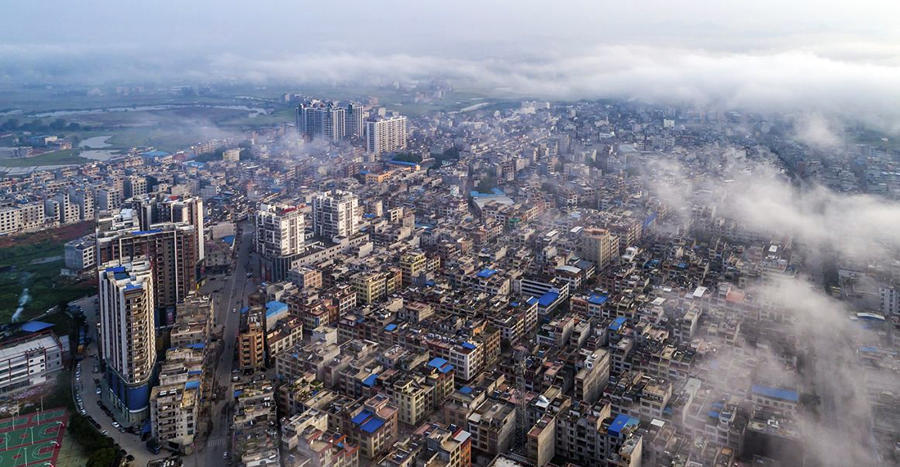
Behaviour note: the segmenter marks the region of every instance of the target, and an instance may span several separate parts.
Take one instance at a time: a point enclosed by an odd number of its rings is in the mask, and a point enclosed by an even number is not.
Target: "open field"
[[[90,162],[90,160],[78,156],[79,149],[64,150],[48,152],[37,156],[26,158],[0,159],[0,166],[5,167],[30,167],[39,166],[62,165],[74,164],[78,165]]]
[[[0,322],[7,323],[15,311],[24,288],[29,288],[30,301],[24,307],[22,318],[32,317],[62,302],[72,300],[92,293],[97,285],[93,281],[76,282],[60,277],[59,271],[63,266],[64,242],[76,238],[91,230],[91,223],[82,223],[58,229],[20,236],[0,239]]]

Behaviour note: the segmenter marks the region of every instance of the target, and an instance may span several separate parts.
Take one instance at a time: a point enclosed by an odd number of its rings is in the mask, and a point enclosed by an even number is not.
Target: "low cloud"
[[[810,364],[802,366],[800,374],[785,371],[774,356],[762,353],[763,361],[756,369],[756,376],[760,381],[797,388],[801,392],[813,394],[819,398],[820,404],[813,412],[800,411],[796,420],[808,455],[818,465],[876,465],[868,427],[874,410],[867,393],[870,388],[868,381],[879,370],[863,368],[856,353],[858,346],[871,344],[856,321],[850,319],[851,313],[842,303],[827,296],[802,278],[776,280],[754,288],[750,291],[761,302],[777,310],[782,310],[788,319],[781,330],[793,345],[793,351]]]
[[[796,118],[794,124],[795,138],[799,141],[813,148],[821,150],[829,150],[838,148],[843,144],[844,140],[839,124],[833,121],[830,121],[820,114],[807,114]]]
[[[450,55],[408,54],[381,54],[361,52],[261,54],[222,53],[169,59],[143,58],[139,50],[77,50],[73,56],[55,48],[5,46],[0,48],[1,80],[109,82],[115,80],[168,81],[245,82],[296,86],[344,83],[375,84],[440,77],[500,97],[532,97],[552,99],[633,98],[664,104],[683,104],[726,110],[742,110],[765,113],[797,112],[814,117],[800,121],[799,135],[817,144],[835,144],[833,127],[821,123],[838,117],[855,119],[895,135],[900,133],[900,62],[889,47],[858,56],[840,48],[830,49],[823,46],[814,50],[799,48],[755,52],[711,51],[694,48],[619,44],[594,47],[551,50],[522,57],[506,55],[489,58],[468,58]],[[104,66],[104,74],[96,74],[97,64]]]
[[[763,113],[800,111],[822,116],[849,116],[894,133],[900,131],[900,64],[831,58],[821,54],[800,50],[766,53],[714,53],[693,49],[654,47],[631,45],[599,46],[580,55],[551,54],[542,59],[451,59],[433,56],[349,54],[302,55],[264,59],[227,55],[217,56],[208,63],[217,74],[241,80],[313,83],[392,81],[440,76],[502,96],[560,99],[600,98],[633,98],[660,103],[685,104],[724,109],[746,110]]]
[[[696,180],[686,163],[673,160],[650,161],[646,167],[650,190],[668,205],[676,209],[684,209],[694,205],[717,207],[716,216],[737,220],[747,230],[761,234],[787,234],[813,252],[834,252],[846,259],[864,262],[896,257],[900,252],[900,234],[896,231],[900,221],[900,204],[874,195],[839,193],[819,185],[797,187],[771,162],[760,162],[745,158],[741,150],[730,148],[713,148],[706,151],[698,151],[700,158],[723,169],[715,175],[721,182],[705,177]],[[680,220],[687,222],[690,212],[682,212]]]

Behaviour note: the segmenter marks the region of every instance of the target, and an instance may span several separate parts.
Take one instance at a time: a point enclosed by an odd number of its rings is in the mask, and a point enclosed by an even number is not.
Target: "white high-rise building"
[[[296,207],[277,206],[261,204],[256,215],[256,247],[259,254],[268,258],[293,255],[299,253],[303,250],[305,239],[305,221],[303,213]]]
[[[404,116],[392,116],[366,121],[366,132],[367,152],[375,154],[380,154],[405,149],[407,145],[407,118]]]
[[[296,120],[297,129],[302,136],[309,139],[322,137],[334,142],[344,139],[346,135],[346,109],[338,106],[331,102],[315,101],[300,104],[297,109]]]
[[[150,386],[156,362],[156,349],[154,319],[155,309],[153,271],[150,261],[142,258],[135,258],[129,263],[109,262],[99,268],[100,327],[100,345],[106,368],[106,375],[102,399],[113,412],[117,419],[127,426],[135,426],[143,422],[149,414],[149,404]]]
[[[350,192],[336,190],[331,192],[320,193],[313,199],[313,228],[315,235],[328,239],[335,237],[349,237],[358,230],[359,221],[361,213],[358,203],[358,198]]]
[[[362,105],[350,103],[346,109],[346,131],[348,137],[354,137],[363,138],[365,131],[365,110]]]

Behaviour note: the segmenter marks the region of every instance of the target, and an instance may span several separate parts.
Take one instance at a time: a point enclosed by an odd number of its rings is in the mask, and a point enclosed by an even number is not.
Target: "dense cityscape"
[[[12,394],[49,380],[71,358],[77,359],[76,410],[142,465],[154,458],[200,465],[493,465],[823,465],[840,458],[843,465],[897,462],[896,328],[900,320],[896,232],[866,232],[867,201],[845,215],[866,238],[837,241],[804,229],[806,217],[832,215],[803,209],[803,205],[878,194],[887,207],[900,196],[897,152],[876,143],[842,146],[839,157],[795,140],[787,123],[753,115],[610,101],[490,103],[409,118],[378,104],[376,98],[340,103],[297,94],[282,95],[296,118],[226,140],[203,141],[173,153],[139,147],[103,162],[9,175],[3,181],[2,233],[19,235],[88,222],[91,231],[64,244],[64,276],[96,283],[94,295],[66,305],[82,325],[64,337],[38,319],[6,330],[3,393]],[[22,154],[47,145],[70,145],[63,137],[18,135]],[[786,206],[772,205],[759,188],[788,193]],[[444,84],[418,86],[433,94],[452,93]],[[810,195],[798,191],[809,184],[822,187]],[[27,371],[16,375],[16,362],[25,358]]]
[[[291,2],[46,0],[0,5],[0,281],[0,467],[900,467],[900,27],[900,5],[884,1],[616,2],[605,1]]]

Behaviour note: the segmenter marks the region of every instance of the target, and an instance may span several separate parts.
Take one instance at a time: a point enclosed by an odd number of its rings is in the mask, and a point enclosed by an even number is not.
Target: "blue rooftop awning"
[[[40,321],[29,321],[21,326],[21,330],[27,332],[36,332],[44,330],[54,326],[52,323],[48,323]]]
[[[374,386],[377,380],[378,375],[377,373],[373,373],[363,380],[363,383],[365,386],[372,387]]]
[[[779,399],[794,402],[799,402],[799,396],[797,392],[789,389],[776,388],[760,385],[752,385],[751,390],[754,394],[758,394],[770,398]]]
[[[367,433],[373,433],[379,429],[379,428],[385,424],[385,421],[377,417],[373,417],[361,425],[360,429]]]
[[[356,425],[360,425],[374,415],[372,412],[367,409],[365,409],[351,419],[351,422]]]

